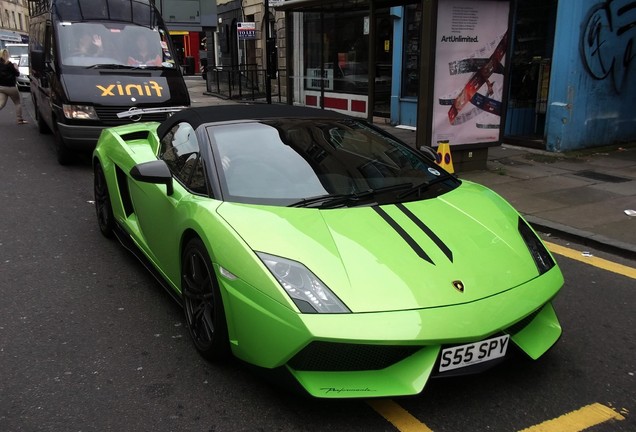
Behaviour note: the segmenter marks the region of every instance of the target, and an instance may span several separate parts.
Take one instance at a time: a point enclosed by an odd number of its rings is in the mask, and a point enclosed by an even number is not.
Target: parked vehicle
[[[99,230],[107,237],[115,236],[134,253],[184,307],[185,321],[196,349],[207,359],[218,360],[231,354],[314,396],[323,398],[382,397],[420,393],[430,377],[445,377],[480,372],[519,352],[535,360],[541,356],[559,339],[562,330],[551,302],[565,282],[557,263],[524,218],[498,195],[478,184],[456,178],[435,163],[435,153],[418,151],[369,123],[330,111],[295,106],[261,104],[191,108],[177,113],[161,123],[130,124],[104,130],[94,152],[94,199]]]
[[[17,63],[19,68],[20,74],[17,78],[17,83],[18,89],[26,91],[30,90],[29,65],[29,58],[28,54],[22,54],[19,58]]]
[[[28,55],[28,44],[24,43],[8,43],[2,48],[6,48],[9,52],[11,61],[17,64],[19,62],[21,55]]]
[[[150,0],[120,0],[116,2],[104,0],[31,0],[30,5],[30,42],[29,46],[32,96],[38,127],[42,133],[53,131],[58,161],[62,164],[69,163],[75,151],[93,149],[101,132],[104,127],[120,125],[132,121],[160,121],[166,118],[165,111],[124,119],[117,117],[116,113],[136,107],[188,106],[190,102],[188,91],[172,47],[170,36],[159,13]]]

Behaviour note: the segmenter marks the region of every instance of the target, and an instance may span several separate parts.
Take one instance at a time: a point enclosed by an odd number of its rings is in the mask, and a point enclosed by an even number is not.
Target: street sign
[[[252,22],[237,22],[237,33],[239,41],[246,40],[256,40],[256,23]]]

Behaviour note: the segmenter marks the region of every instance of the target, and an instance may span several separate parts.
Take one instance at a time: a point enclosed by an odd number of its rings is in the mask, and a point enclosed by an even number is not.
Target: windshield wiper
[[[398,198],[401,199],[410,195],[417,192],[419,198],[419,194],[435,184],[444,181],[448,179],[455,179],[455,177],[449,173],[445,173],[429,181],[425,181],[405,191],[398,195]]]
[[[96,65],[87,66],[86,69],[95,69],[99,68],[108,69],[139,69],[139,67],[138,66],[134,66],[119,64],[94,64]]]
[[[319,195],[317,196],[304,198],[300,200],[287,205],[287,207],[307,207],[312,204],[321,203],[327,202],[335,200],[345,199],[352,195],[348,194],[326,194],[324,195]]]
[[[373,197],[377,194],[412,187],[413,183],[402,183],[400,184],[392,185],[358,192],[350,194],[328,194],[305,198],[287,206],[290,207],[308,207],[314,204],[320,204],[319,208],[331,208],[344,205],[350,206],[356,204],[360,201]]]

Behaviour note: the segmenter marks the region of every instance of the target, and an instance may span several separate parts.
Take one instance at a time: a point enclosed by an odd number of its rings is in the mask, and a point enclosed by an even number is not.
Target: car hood
[[[441,197],[408,203],[323,210],[224,203],[217,210],[253,250],[283,257],[301,262],[324,282],[353,312],[391,311],[439,307],[470,302],[506,291],[538,276],[538,271],[518,231],[519,214],[495,193],[484,187],[464,181],[461,186]],[[464,289],[458,290],[456,281],[460,281]]]

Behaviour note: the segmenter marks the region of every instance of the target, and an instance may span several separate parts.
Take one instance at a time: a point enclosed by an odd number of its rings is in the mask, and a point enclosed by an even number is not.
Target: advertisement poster
[[[440,0],[438,10],[433,118],[432,131],[432,145],[436,147],[439,141],[447,141],[452,145],[498,142],[499,138],[504,84],[504,74],[508,41],[508,21],[510,5],[508,1]]]

